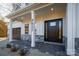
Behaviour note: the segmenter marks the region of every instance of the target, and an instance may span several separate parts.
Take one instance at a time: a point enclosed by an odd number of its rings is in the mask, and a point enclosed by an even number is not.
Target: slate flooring
[[[27,48],[30,52],[30,53],[26,55],[30,56],[28,55],[33,56],[46,56],[44,55],[49,56],[67,56],[64,45],[51,44],[42,42],[36,42],[36,44],[35,48],[31,48],[31,42],[30,41],[23,40],[19,41],[16,41],[10,42],[14,45],[18,45],[20,49],[21,48],[27,47]]]

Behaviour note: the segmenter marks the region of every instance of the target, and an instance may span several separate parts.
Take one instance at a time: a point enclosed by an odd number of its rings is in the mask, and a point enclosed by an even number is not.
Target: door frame
[[[62,27],[61,28],[61,34],[62,32],[61,37],[62,42],[61,43],[63,43],[63,18],[57,18],[57,19],[45,20],[44,23],[44,42],[48,42],[50,41],[46,41],[46,22],[57,21],[57,20],[61,20]],[[54,43],[58,43],[60,42],[51,42]]]

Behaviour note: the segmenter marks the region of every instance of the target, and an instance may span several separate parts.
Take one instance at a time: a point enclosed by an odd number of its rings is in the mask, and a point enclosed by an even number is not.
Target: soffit
[[[52,4],[49,3],[36,3],[32,5],[31,6],[20,10],[16,12],[14,12],[6,16],[7,17],[12,19],[26,14],[31,12],[33,10],[37,10],[41,8],[45,7]]]

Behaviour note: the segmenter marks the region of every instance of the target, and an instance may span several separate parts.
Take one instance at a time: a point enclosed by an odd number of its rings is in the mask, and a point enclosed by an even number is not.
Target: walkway
[[[66,56],[66,54],[65,47],[62,45],[50,44],[42,42],[36,42],[36,47],[35,48],[31,48],[30,45],[31,42],[29,41],[18,41],[14,42],[11,43],[15,43],[13,44],[17,45],[15,44],[20,45],[20,49],[21,48],[25,47],[23,46],[27,47],[28,50],[29,48],[30,54],[27,55],[35,55],[36,57],[36,55],[40,56],[44,55],[55,56]]]

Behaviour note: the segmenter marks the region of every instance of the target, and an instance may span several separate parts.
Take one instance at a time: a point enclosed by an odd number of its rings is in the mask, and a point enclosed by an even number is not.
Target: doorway
[[[21,28],[13,28],[12,32],[13,30],[13,39],[16,40],[21,40]]]
[[[63,31],[63,22],[62,18],[60,19],[54,19],[46,21],[45,21],[44,25],[45,24],[44,28],[45,26],[44,33],[44,41],[53,42],[55,42],[62,43]]]

